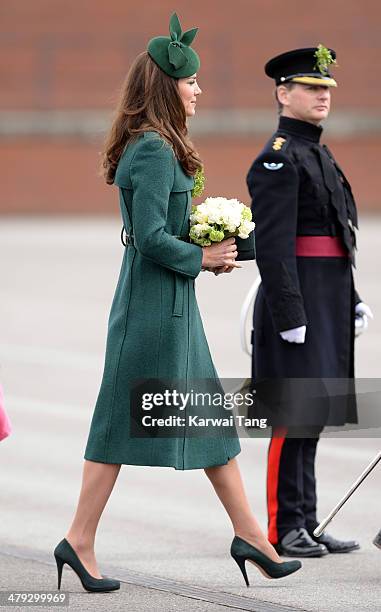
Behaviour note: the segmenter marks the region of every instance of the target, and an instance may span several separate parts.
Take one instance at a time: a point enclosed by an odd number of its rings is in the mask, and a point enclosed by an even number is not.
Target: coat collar
[[[323,129],[321,126],[317,126],[311,123],[292,118],[281,116],[279,122],[278,131],[289,133],[309,140],[318,144],[322,133]]]

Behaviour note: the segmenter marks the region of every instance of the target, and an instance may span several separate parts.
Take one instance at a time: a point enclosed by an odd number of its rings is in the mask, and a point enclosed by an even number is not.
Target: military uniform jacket
[[[349,182],[327,147],[320,144],[322,128],[309,123],[281,116],[277,131],[268,142],[249,170],[247,181],[252,200],[252,208],[256,229],[257,262],[262,282],[256,300],[254,311],[253,354],[253,375],[257,381],[283,377],[296,378],[353,377],[354,333],[354,304],[361,299],[354,292],[352,273],[355,245],[354,229],[357,225],[356,205]],[[337,236],[348,253],[348,257],[296,257],[296,240],[298,236]],[[305,345],[290,344],[280,338],[279,332],[297,327],[307,325]]]

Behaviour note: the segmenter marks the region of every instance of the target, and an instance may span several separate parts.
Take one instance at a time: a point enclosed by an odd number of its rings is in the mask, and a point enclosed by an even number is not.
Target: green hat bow
[[[168,50],[169,62],[173,65],[176,71],[188,62],[186,55],[183,51],[183,47],[189,47],[197,34],[198,28],[193,28],[183,33],[177,14],[175,13],[171,16],[169,29],[171,40],[168,46]]]
[[[150,40],[148,44],[147,50],[152,59],[156,62],[163,71],[171,77],[181,78],[190,76],[199,70],[200,62],[198,55],[190,46],[197,34],[198,28],[193,28],[183,33],[178,17],[176,13],[171,16],[169,29],[170,37],[156,37]]]

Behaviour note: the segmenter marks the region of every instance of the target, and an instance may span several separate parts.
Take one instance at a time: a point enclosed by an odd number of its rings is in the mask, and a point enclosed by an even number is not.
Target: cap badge
[[[331,64],[337,66],[336,60],[332,57],[331,53],[328,48],[321,44],[319,44],[314,54],[316,61],[315,67],[323,76],[327,76],[329,67]]]

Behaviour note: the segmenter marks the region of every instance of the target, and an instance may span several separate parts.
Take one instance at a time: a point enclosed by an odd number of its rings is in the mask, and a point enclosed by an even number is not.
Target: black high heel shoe
[[[231,555],[238,565],[244,577],[247,587],[249,587],[249,582],[245,565],[245,561],[249,561],[256,565],[263,575],[269,578],[281,578],[291,574],[299,570],[302,566],[301,562],[297,560],[279,563],[273,561],[259,550],[244,540],[237,536],[235,536],[232,542],[231,549]]]
[[[64,538],[56,547],[54,551],[54,555],[56,560],[58,575],[58,590],[60,590],[61,584],[63,564],[67,563],[72,568],[79,578],[85,590],[92,592],[106,592],[116,590],[120,588],[120,582],[116,580],[106,578],[98,579],[90,575],[81,562],[76,553],[68,541]]]

